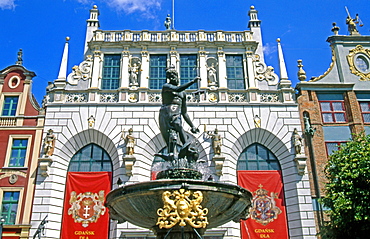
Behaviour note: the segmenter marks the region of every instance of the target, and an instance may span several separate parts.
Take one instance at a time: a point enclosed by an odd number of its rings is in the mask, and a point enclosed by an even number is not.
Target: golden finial
[[[302,81],[306,80],[306,73],[303,69],[302,60],[300,59],[296,61],[298,62],[298,67],[299,69],[297,74],[298,76],[298,78],[301,82]]]
[[[97,9],[97,5],[93,5],[93,9]]]
[[[339,35],[338,34],[340,28],[335,24],[337,23],[334,22],[332,23],[333,27],[331,30],[335,35]]]
[[[68,37],[65,38],[67,42],[70,40],[70,37],[66,36]]]

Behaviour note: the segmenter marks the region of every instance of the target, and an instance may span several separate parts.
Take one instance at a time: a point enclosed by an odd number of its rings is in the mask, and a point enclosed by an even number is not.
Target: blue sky
[[[101,30],[165,30],[163,23],[167,14],[172,12],[171,8],[172,0],[22,0],[0,0],[0,70],[16,62],[18,49],[23,48],[23,64],[27,69],[36,72],[33,84],[33,92],[40,103],[42,99],[48,82],[57,78],[66,35],[70,37],[68,73],[74,65],[78,65],[83,59],[83,55],[86,21],[89,17],[89,11],[94,4],[98,5]],[[344,7],[347,6],[352,16],[358,13],[365,26],[358,28],[362,35],[370,35],[370,0],[354,0],[350,1],[338,0],[297,0],[293,1],[283,0],[253,0],[175,0],[175,29],[180,30],[224,30],[239,31],[248,30],[248,10],[252,4],[258,11],[258,16],[262,23],[262,32],[266,63],[274,67],[278,74],[276,39],[281,38],[289,78],[295,86],[297,79],[297,60],[302,58],[307,77],[318,76],[325,72],[331,63],[331,50],[326,40],[331,34],[332,23],[336,22],[340,29],[339,34],[344,35],[348,34],[345,22],[347,15]]]

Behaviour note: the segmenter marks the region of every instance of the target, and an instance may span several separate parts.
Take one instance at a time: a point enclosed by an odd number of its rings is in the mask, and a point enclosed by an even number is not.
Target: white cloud
[[[271,58],[273,53],[277,52],[277,47],[276,45],[272,45],[268,43],[263,46],[263,51],[266,57],[267,56]]]
[[[145,12],[149,13],[150,12],[154,9],[159,9],[161,5],[161,0],[109,0],[111,1],[106,1],[109,6],[113,7],[118,10],[121,10],[127,13],[131,13],[137,11],[145,13]]]
[[[0,9],[14,9],[16,5],[15,6],[15,2],[14,4],[15,0],[0,0]]]

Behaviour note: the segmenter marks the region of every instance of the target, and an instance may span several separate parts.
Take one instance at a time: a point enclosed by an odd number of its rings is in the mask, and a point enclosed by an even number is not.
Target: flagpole
[[[175,20],[174,5],[174,0],[172,0],[172,19],[173,17],[172,25],[172,29],[175,29]]]

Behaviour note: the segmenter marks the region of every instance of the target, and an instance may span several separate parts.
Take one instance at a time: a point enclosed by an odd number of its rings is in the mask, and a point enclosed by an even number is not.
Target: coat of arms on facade
[[[69,202],[71,206],[68,210],[68,215],[72,215],[75,223],[82,223],[82,227],[87,227],[90,223],[98,221],[100,215],[104,215],[106,211],[106,207],[104,205],[104,201],[105,199],[104,194],[104,190],[102,190],[98,193],[94,193],[90,192],[81,193],[77,195],[75,191],[71,191],[71,196]]]
[[[184,189],[180,189],[173,192],[165,191],[162,195],[162,199],[164,204],[163,208],[159,208],[157,211],[158,219],[157,224],[161,229],[164,228],[168,229],[174,227],[178,222],[180,226],[184,226],[189,225],[194,228],[204,228],[208,225],[208,220],[206,216],[208,213],[208,209],[204,208],[200,205],[203,200],[203,195],[201,191],[197,191],[193,192]]]
[[[260,188],[254,192],[254,195],[252,201],[252,206],[249,210],[251,219],[252,219],[261,224],[265,226],[266,225],[271,222],[272,222],[277,219],[279,214],[282,212],[281,209],[276,206],[275,198],[277,198],[279,194],[272,192],[271,191],[270,196],[268,196],[268,191],[265,189],[263,189],[263,185],[259,185]]]

